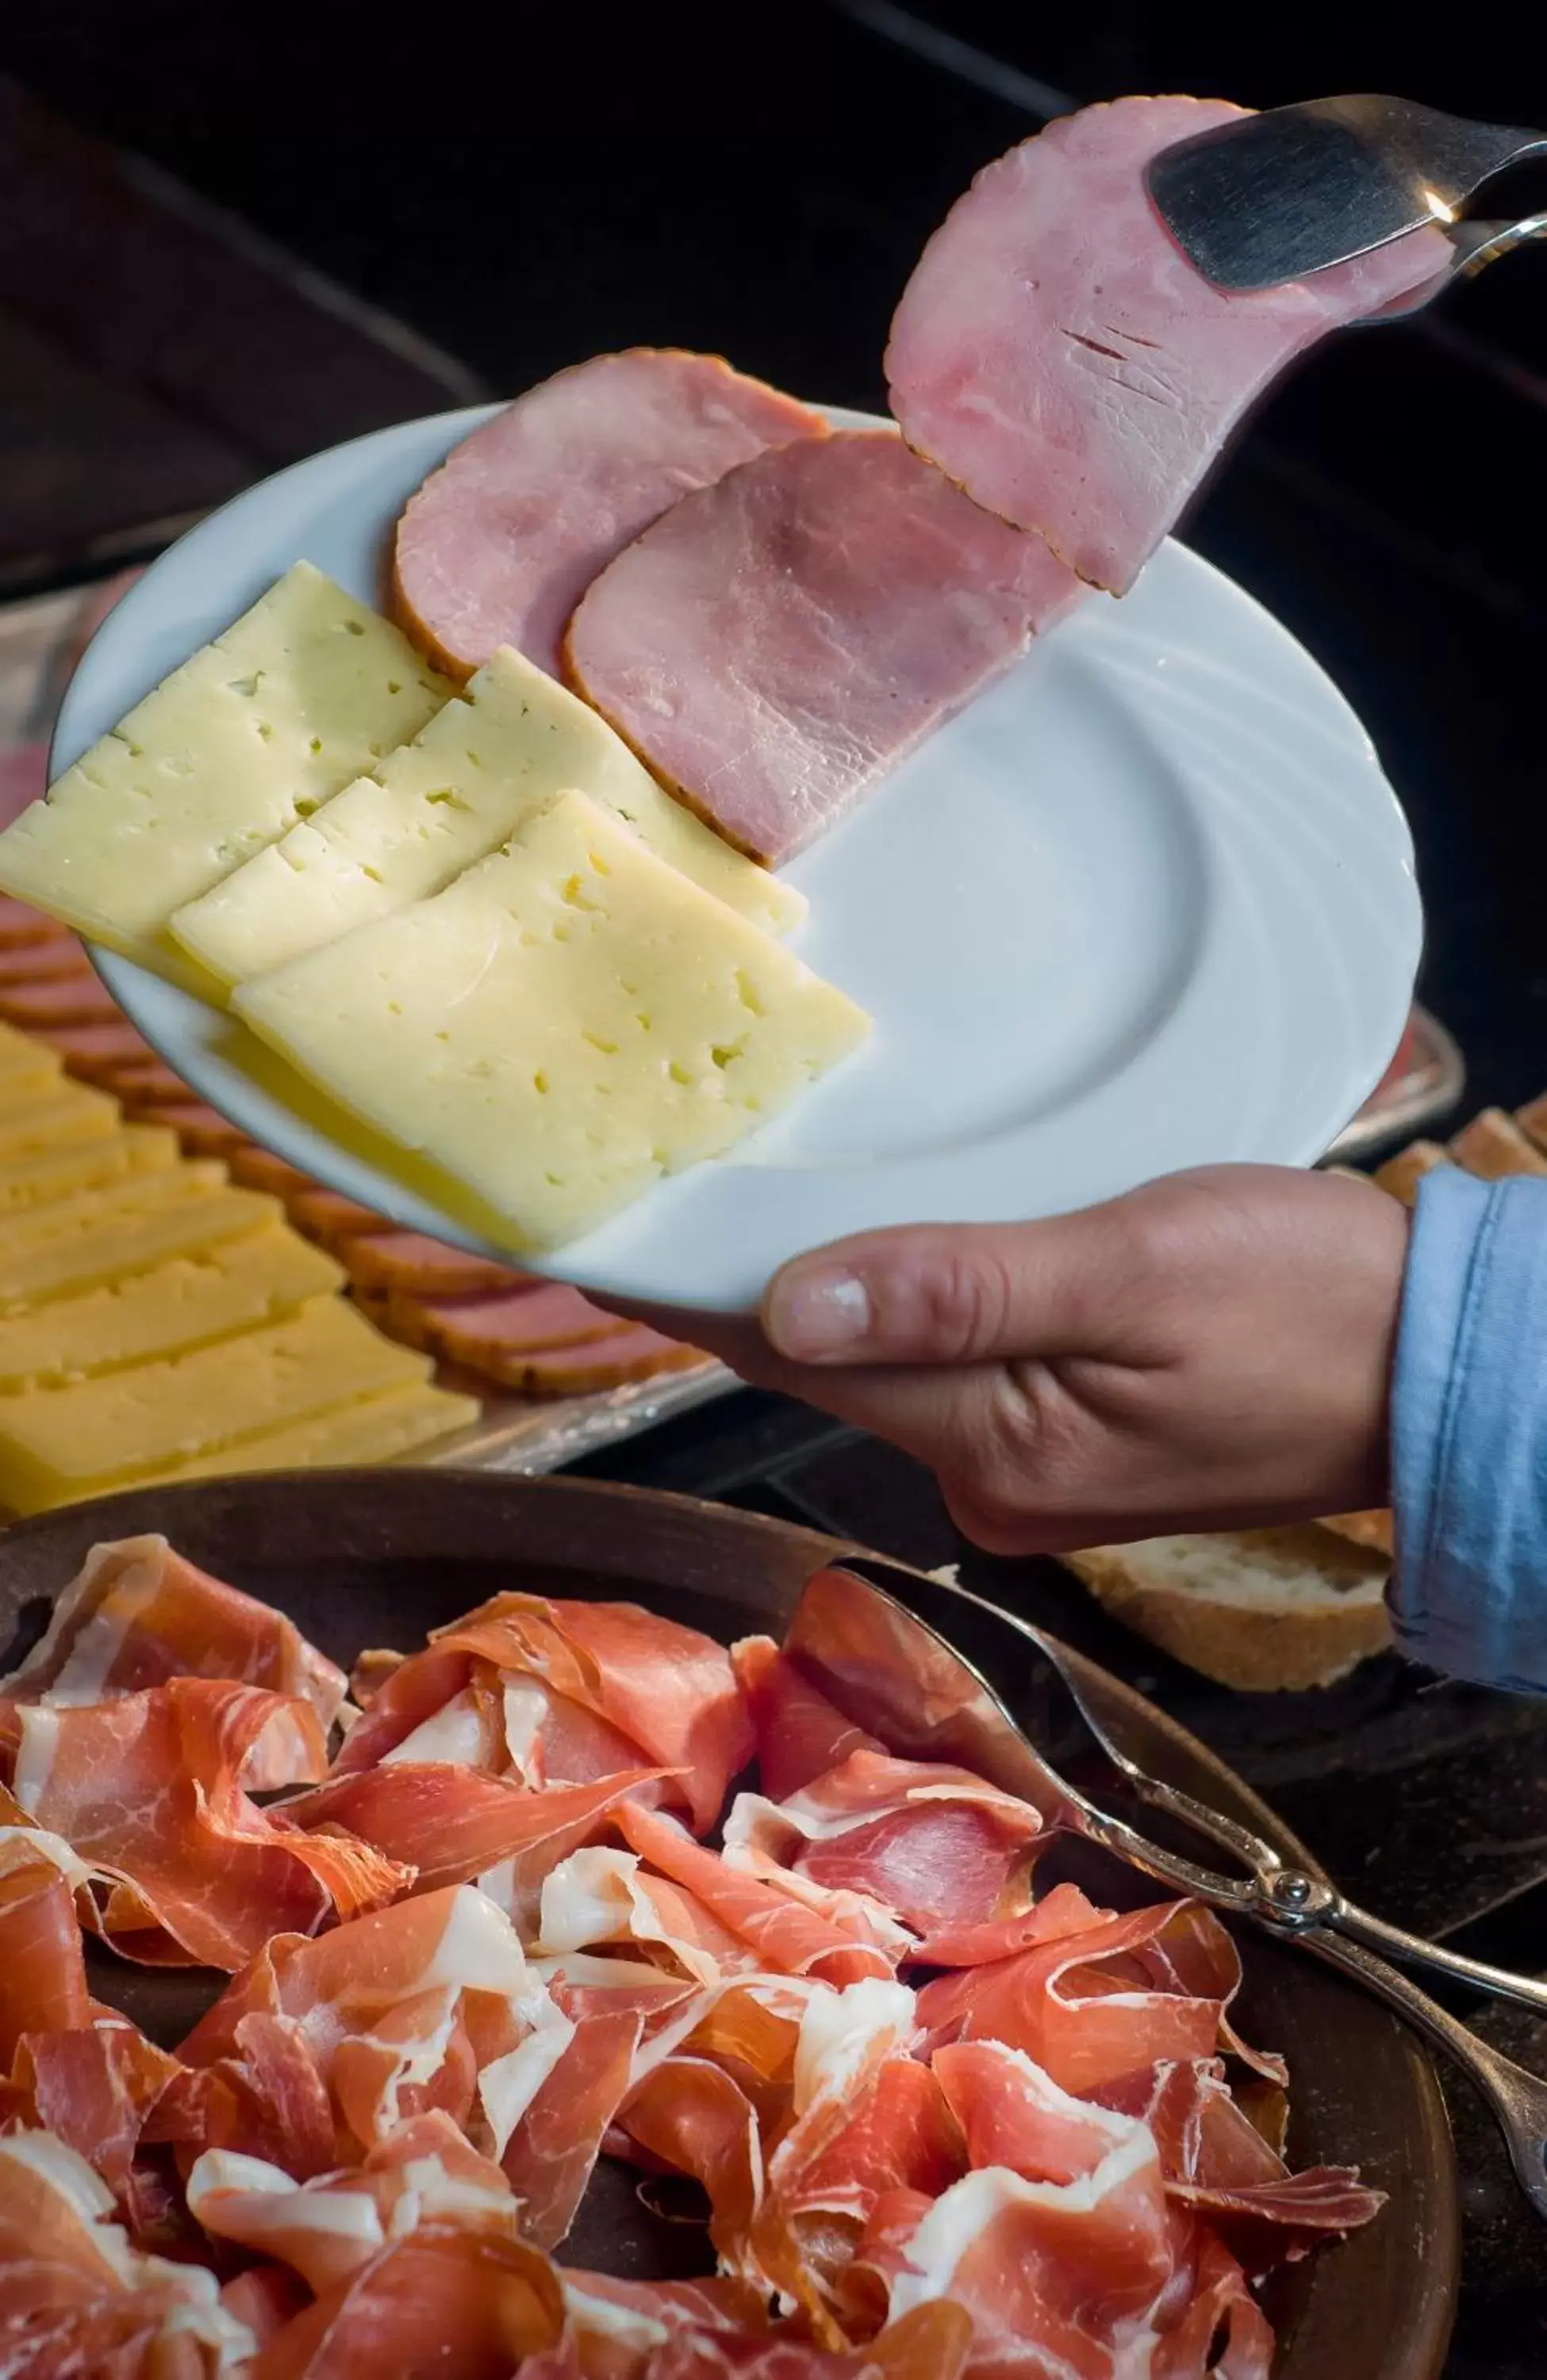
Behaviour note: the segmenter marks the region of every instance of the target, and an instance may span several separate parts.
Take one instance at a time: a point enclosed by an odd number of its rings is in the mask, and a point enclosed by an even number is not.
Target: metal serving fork
[[[1249,291],[1273,286],[1368,253],[1425,225],[1443,227],[1456,253],[1451,277],[1469,276],[1524,241],[1547,237],[1547,214],[1514,223],[1463,223],[1460,210],[1482,185],[1512,164],[1547,152],[1547,133],[1476,124],[1395,97],[1361,94],[1334,97],[1248,115],[1174,144],[1151,160],[1144,176],[1151,197],[1171,234],[1204,277],[1224,289]]]
[[[1547,2082],[1492,2049],[1388,1962],[1388,1956],[1547,2015],[1547,1984],[1462,1957],[1388,1925],[1347,1900],[1325,1879],[1286,1864],[1271,1843],[1166,1778],[1186,1738],[1171,1720],[1058,1639],[961,1589],[878,1564],[890,1586],[877,1585],[862,1561],[848,1556],[807,1584],[790,1622],[786,1646],[846,1714],[904,1755],[963,1764],[1034,1805],[1046,1821],[1090,1841],[1170,1889],[1260,1926],[1363,1983],[1468,2076],[1501,2128],[1521,2191],[1547,2221]],[[1083,1767],[1095,1752],[1112,1782],[1231,1856],[1244,1873],[1226,1875],[1152,1841],[1056,1769],[1040,1745],[1053,1739]],[[964,1605],[989,1616],[1024,1647],[1027,1666],[1014,1691],[1027,1727],[942,1631],[960,1625]]]

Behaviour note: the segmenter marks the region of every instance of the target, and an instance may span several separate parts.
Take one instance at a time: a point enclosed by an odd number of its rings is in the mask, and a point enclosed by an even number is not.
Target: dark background
[[[88,173],[62,200],[0,87],[0,566],[25,548],[35,576],[67,575],[107,547],[62,531],[52,560],[19,517],[63,518],[79,486],[139,470],[140,515],[199,507],[296,453],[486,387],[509,392],[587,354],[636,342],[710,347],[812,398],[878,407],[887,317],[922,241],[975,170],[1061,104],[1133,90],[1189,90],[1263,104],[1344,90],[1389,90],[1495,120],[1547,123],[1547,65],[1528,8],[1467,18],[1343,7],[1031,6],[1029,0],[786,1],[776,8],[467,6],[442,12],[276,4],[240,10],[202,0],[0,0],[0,73],[68,119],[169,174],[441,351],[331,345],[235,248],[121,237],[126,186]],[[1273,607],[1320,657],[1364,716],[1412,818],[1431,924],[1423,996],[1463,1043],[1473,1096],[1517,1105],[1547,1086],[1547,248],[1509,260],[1419,323],[1351,334],[1304,370],[1261,412],[1190,524],[1189,538]],[[1350,1886],[1388,1915],[1536,1969],[1547,1962],[1547,1713],[1377,1663],[1330,1694],[1244,1701],[1210,1689],[1100,1621],[1059,1571],[966,1557],[971,1582],[1035,1610],[1154,1692],[1257,1782]],[[741,1396],[587,1467],[815,1521],[926,1564],[963,1556],[928,1476],[896,1455],[772,1399]],[[1547,2371],[1547,2239],[1520,2207],[1486,2127],[1460,2092],[1453,2098],[1468,2191],[1468,2281],[1451,2373],[1460,2380],[1539,2380]],[[1490,212],[1547,206],[1547,165],[1500,191]],[[1547,2071],[1547,2025],[1483,2023]],[[155,542],[122,494],[120,545]]]

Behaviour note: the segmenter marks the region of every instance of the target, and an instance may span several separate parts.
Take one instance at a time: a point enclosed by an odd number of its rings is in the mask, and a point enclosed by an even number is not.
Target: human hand
[[[1083,1213],[1022,1225],[909,1227],[855,1237],[788,1266],[770,1286],[759,1325],[679,1317],[677,1333],[707,1345],[752,1383],[784,1390],[893,1441],[934,1470],[955,1520],[971,1540],[994,1552],[1050,1550],[1177,1531],[1261,1525],[1371,1506],[1385,1499],[1387,1405],[1407,1236],[1407,1211],[1373,1186],[1334,1175],[1225,1165],[1172,1176]]]

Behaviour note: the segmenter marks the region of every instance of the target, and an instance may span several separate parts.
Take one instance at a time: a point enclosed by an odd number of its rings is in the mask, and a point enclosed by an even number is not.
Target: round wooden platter
[[[6,1666],[41,1633],[50,1601],[98,1541],[159,1532],[191,1560],[285,1610],[322,1649],[345,1665],[365,1645],[414,1646],[426,1633],[502,1589],[639,1600],[725,1641],[759,1630],[778,1635],[805,1580],[837,1557],[862,1551],[813,1531],[669,1495],[591,1483],[406,1469],[237,1478],[134,1491],[20,1524],[0,1539],[0,1640],[12,1640]],[[1281,2332],[1276,2380],[1438,2380],[1453,2323],[1459,2266],[1459,2204],[1455,2160],[1443,2099],[1428,2056],[1392,2014],[1313,1960],[1249,1931],[1241,1937],[1247,1980],[1239,2011],[1244,2034],[1286,2054],[1292,2077],[1291,2156],[1296,2164],[1356,2163],[1391,2203],[1369,2228],[1277,2276],[1268,2308]],[[603,2159],[564,2260],[642,2277],[703,2270],[708,2256],[700,2227],[642,2204],[632,2173]],[[132,1969],[103,1956],[95,1986],[160,2040],[174,2045],[209,2002],[220,1980],[202,1973]],[[1271,1812],[1200,1743],[1185,1739],[1195,1773],[1176,1780],[1265,1835],[1298,1865],[1314,1862]],[[965,1594],[952,1601],[954,1639],[993,1682],[1012,1683],[1019,1640],[1011,1623]],[[907,1602],[913,1572],[867,1554],[867,1569]],[[929,1583],[929,1618],[939,1626],[941,1587]],[[1179,1731],[1163,1719],[1175,1755]]]

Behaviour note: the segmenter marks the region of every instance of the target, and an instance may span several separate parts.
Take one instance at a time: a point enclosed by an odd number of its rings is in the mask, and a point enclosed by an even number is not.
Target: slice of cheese
[[[31,1311],[0,1318],[0,1392],[56,1385],[172,1354],[279,1318],[339,1285],[342,1272],[327,1257],[275,1220],[245,1236],[195,1256],[177,1257],[77,1297],[56,1300]]]
[[[161,1476],[186,1478],[305,1468],[327,1468],[385,1463],[435,1443],[469,1426],[480,1417],[477,1401],[427,1385],[416,1384],[384,1392],[330,1413],[260,1435],[214,1454],[195,1459]]]
[[[23,1310],[145,1272],[172,1257],[197,1253],[245,1236],[279,1215],[274,1202],[250,1191],[220,1189],[142,1214],[116,1216],[70,1234],[55,1237],[20,1252],[0,1254],[0,1315]]]
[[[341,1297],[317,1297],[288,1319],[171,1358],[63,1387],[0,1398],[0,1502],[26,1514],[108,1491],[388,1390],[427,1378],[428,1360],[391,1343]]]
[[[45,1148],[0,1163],[0,1219],[104,1186],[131,1176],[169,1171],[177,1163],[180,1152],[176,1134],[159,1127],[133,1124],[98,1138]]]
[[[85,1187],[53,1201],[0,1217],[0,1258],[30,1250],[55,1239],[68,1237],[106,1223],[158,1210],[189,1198],[204,1196],[225,1185],[224,1169],[210,1160],[183,1161],[179,1160],[169,1166],[113,1180],[93,1187]]]
[[[446,892],[238,989],[238,1013],[333,1098],[463,1185],[503,1218],[510,1245],[554,1245],[598,1224],[664,1175],[729,1148],[864,1040],[865,1014],[766,935],[651,853],[615,815],[572,791],[550,803],[506,850],[481,862]]]
[[[168,917],[422,726],[451,692],[394,626],[304,563],[297,565],[236,624],[173,673],[0,835],[0,885],[90,937],[177,978],[190,972],[164,933]]]
[[[56,1051],[10,1025],[0,1023],[0,1086],[8,1090],[14,1086],[27,1084],[44,1086],[51,1080],[56,1080],[62,1073],[63,1059]]]
[[[504,649],[408,744],[173,918],[172,931],[202,966],[229,985],[268,971],[365,923],[440,892],[471,865],[504,844],[554,794],[573,786],[621,816],[659,856],[731,906],[776,934],[789,930],[806,912],[804,898],[734,849],[659,786],[603,719],[525,658]]]
[[[87,1086],[63,1081],[42,1087],[38,1098],[0,1104],[0,1163],[38,1148],[104,1136],[119,1129],[122,1113],[114,1099]]]

